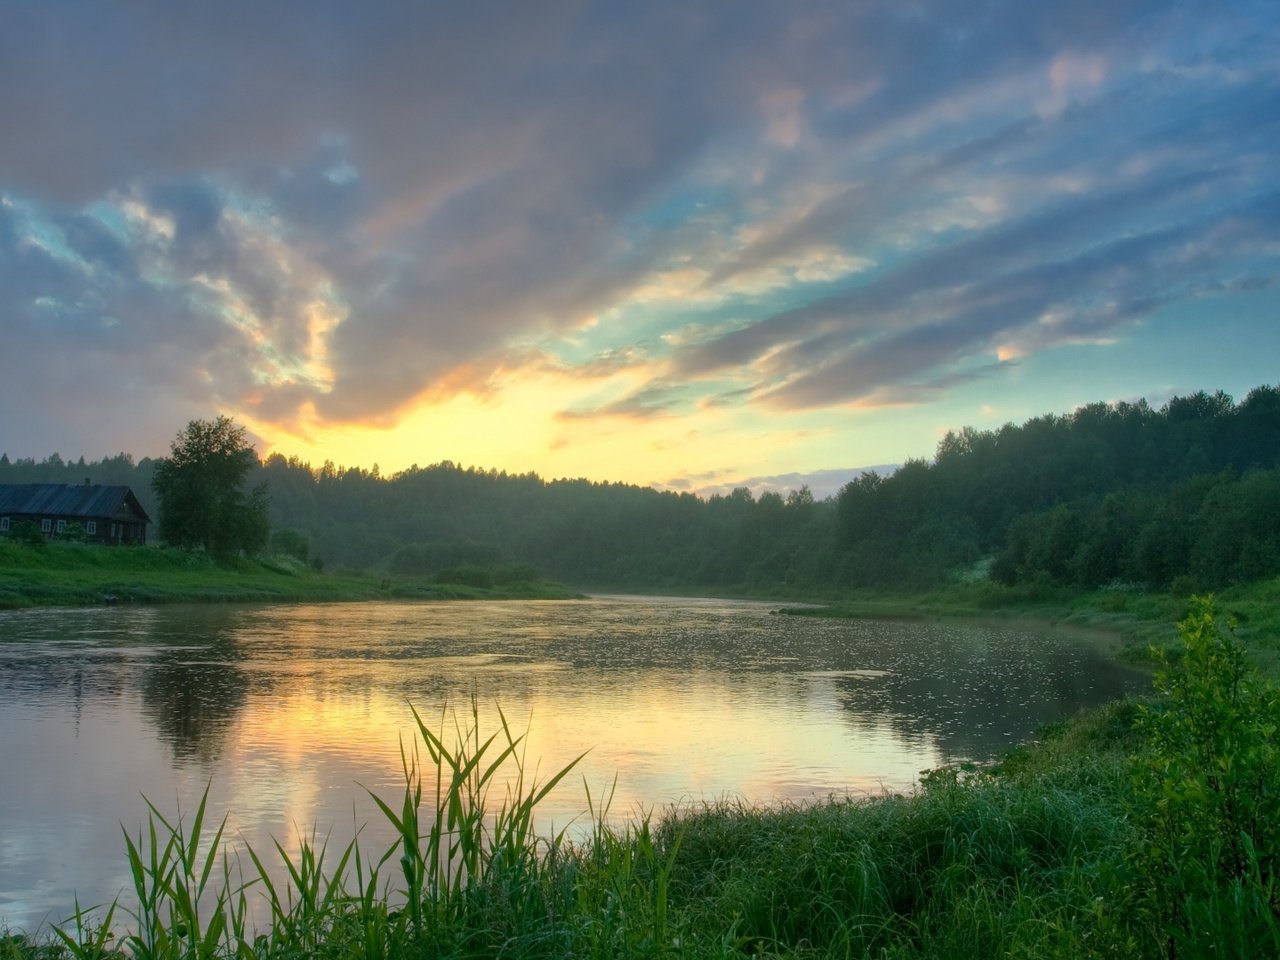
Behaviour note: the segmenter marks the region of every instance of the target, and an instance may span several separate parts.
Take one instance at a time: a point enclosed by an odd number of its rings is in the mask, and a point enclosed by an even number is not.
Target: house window
[[[96,535],[96,521],[90,520],[85,523],[86,534],[91,535]]]
[[[65,532],[67,524],[65,520],[60,519],[56,521],[56,532],[60,534]]]
[[[51,532],[52,526],[52,521],[46,518],[41,520],[41,531],[46,534]]]
[[[10,518],[6,516],[7,517],[0,517],[0,532],[6,532],[10,530]]]
[[[110,537],[114,539],[117,535],[117,524],[112,522],[110,529]]]

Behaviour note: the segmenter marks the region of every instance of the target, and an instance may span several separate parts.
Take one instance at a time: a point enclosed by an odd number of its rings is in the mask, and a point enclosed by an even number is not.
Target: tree
[[[30,520],[20,520],[12,526],[8,536],[13,542],[36,548],[44,548],[47,542],[46,538],[38,525]]]
[[[306,535],[297,531],[285,529],[274,532],[270,539],[271,550],[276,554],[290,556],[304,564],[309,561],[310,544]]]
[[[174,439],[169,457],[157,461],[152,485],[160,502],[160,537],[169,544],[186,548],[200,548],[221,557],[243,553],[253,555],[265,548],[269,535],[267,483],[263,482],[247,492],[243,489],[249,472],[258,465],[256,453],[248,441],[243,427],[224,415],[213,421],[194,420]]]

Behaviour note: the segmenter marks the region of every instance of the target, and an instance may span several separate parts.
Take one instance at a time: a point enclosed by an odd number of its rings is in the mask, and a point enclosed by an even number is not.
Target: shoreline
[[[279,556],[218,562],[209,556],[159,547],[120,549],[54,543],[36,549],[0,541],[0,611],[38,607],[92,607],[122,604],[217,603],[321,603],[325,602],[578,599],[585,590],[546,580],[529,580],[481,587],[371,572],[318,572],[292,558]],[[805,589],[785,586],[717,590],[707,594],[666,585],[648,587],[592,586],[589,593],[758,601],[777,605],[780,615],[916,621],[929,620],[998,625],[1019,624],[1104,639],[1116,657],[1132,663],[1151,663],[1151,648],[1167,648],[1176,641],[1176,623],[1186,614],[1192,598],[1131,588],[1076,591],[1004,587],[988,581],[970,581],[911,591]],[[1217,594],[1219,607],[1264,675],[1280,677],[1280,578],[1229,587]]]
[[[0,611],[36,608],[56,608],[193,603],[303,603],[402,600],[439,601],[477,599],[571,599],[578,595],[563,585],[545,580],[522,580],[489,588],[378,574],[320,573],[289,557],[217,561],[206,555],[159,547],[117,548],[52,543],[38,549],[0,542]]]

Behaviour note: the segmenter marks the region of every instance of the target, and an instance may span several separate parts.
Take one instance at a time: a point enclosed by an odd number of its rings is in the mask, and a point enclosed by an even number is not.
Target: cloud
[[[1087,96],[1100,88],[1107,76],[1108,64],[1105,57],[1095,54],[1082,55],[1074,52],[1064,52],[1054,58],[1048,69],[1051,93],[1037,103],[1037,111],[1041,116],[1057,117],[1082,93]]]
[[[58,220],[63,229],[53,234],[49,223],[36,220],[43,243],[31,234],[31,222],[20,224],[15,206],[0,206],[0,316],[5,317],[5,349],[0,352],[0,382],[3,386],[5,442],[14,453],[51,452],[48,446],[68,437],[64,424],[80,425],[79,452],[112,453],[123,447],[141,454],[161,453],[173,433],[174,416],[207,414],[208,378],[237,383],[245,377],[231,332],[203,324],[184,298],[170,290],[136,281],[141,269],[102,227],[75,216]],[[166,398],[163,406],[152,402],[157,395]]]
[[[588,420],[608,417],[640,421],[674,417],[679,408],[688,406],[687,389],[681,384],[655,380],[619,399],[586,409],[572,409],[559,412],[557,418],[563,420]]]
[[[694,493],[700,497],[727,496],[737,489],[747,488],[757,500],[764,493],[775,493],[785,496],[807,485],[815,500],[821,501],[838,495],[841,489],[853,480],[872,472],[886,477],[898,468],[899,464],[882,464],[868,467],[842,468],[761,476],[734,477],[730,471],[719,471],[697,475],[677,477],[655,485],[660,489]]]
[[[51,357],[38,371],[9,351],[0,362],[2,407],[28,401],[36,417],[0,416],[9,443],[90,442],[104,423],[127,423],[139,449],[155,449],[188,413],[247,412],[266,428],[395,422],[420,402],[499,389],[507,365],[553,358],[567,381],[632,374],[631,392],[569,408],[628,419],[688,414],[733,403],[796,408],[941,396],[971,378],[1001,375],[996,357],[1026,357],[1069,343],[1105,343],[1190,297],[1233,296],[1274,283],[1275,270],[1255,245],[1275,228],[1266,193],[1278,172],[1275,57],[1260,40],[1275,20],[1266,3],[1208,6],[1122,0],[1009,4],[981,17],[962,3],[706,3],[389,5],[310,2],[131,5],[10,3],[0,44],[0,316],[21,357]]]
[[[1262,196],[1247,205],[1099,243],[1106,230],[1133,226],[1132,213],[1166,210],[1181,197],[1199,192],[1212,178],[1192,174],[1063,203],[1008,226],[951,244],[851,290],[771,317],[685,351],[675,362],[688,375],[760,361],[776,387],[761,394],[762,401],[792,408],[816,407],[855,400],[1002,350],[1020,357],[1031,350],[1104,338],[1172,301],[1214,289],[1204,283],[1280,228],[1275,195]],[[1083,249],[1065,252],[1083,241]]]

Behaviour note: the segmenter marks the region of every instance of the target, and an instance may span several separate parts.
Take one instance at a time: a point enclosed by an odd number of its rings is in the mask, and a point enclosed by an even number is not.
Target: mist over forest
[[[254,468],[247,484],[268,483],[273,549],[295,553],[326,569],[368,570],[383,576],[429,576],[448,567],[523,564],[575,587],[596,589],[815,592],[860,588],[919,588],[959,579],[984,579],[1035,589],[1058,587],[1203,590],[1280,574],[1280,386],[1259,386],[1238,401],[1219,391],[1176,396],[1157,409],[1144,402],[1092,403],[1065,415],[1048,414],[993,430],[958,429],[946,435],[929,458],[912,459],[890,474],[868,473],[822,501],[805,489],[756,496],[746,487],[707,498],[625,484],[508,473],[442,462],[394,473],[270,456]],[[155,521],[160,511],[152,486],[157,460],[121,454],[99,461],[0,457],[0,483],[83,482],[130,485]]]

